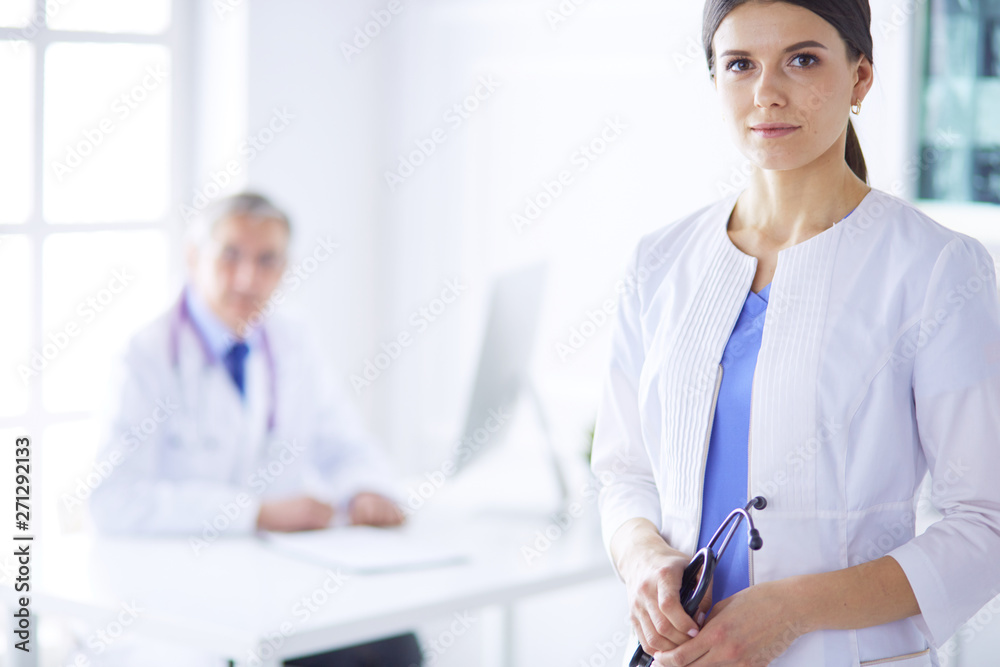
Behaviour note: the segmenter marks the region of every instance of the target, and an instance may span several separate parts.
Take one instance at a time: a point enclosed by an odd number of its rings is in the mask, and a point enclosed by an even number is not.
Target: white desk
[[[467,564],[377,575],[353,575],[338,585],[327,569],[284,556],[254,538],[222,539],[196,557],[185,539],[99,540],[83,536],[54,544],[39,543],[32,611],[37,617],[52,613],[80,618],[99,626],[133,600],[143,611],[128,632],[186,645],[244,664],[277,665],[286,658],[310,654],[407,631],[430,619],[500,605],[508,623],[500,651],[499,664],[511,664],[509,624],[513,603],[528,596],[615,576],[591,525],[581,520],[529,565],[521,553],[522,545],[534,543],[535,531],[546,526],[542,517],[532,522],[491,519],[449,527],[418,522],[408,528],[421,536],[441,535],[468,548],[475,555]],[[297,603],[315,593],[313,612]],[[2,588],[3,599],[9,603],[14,594],[9,587]],[[334,593],[321,594],[325,580]],[[254,652],[265,661],[251,661]]]

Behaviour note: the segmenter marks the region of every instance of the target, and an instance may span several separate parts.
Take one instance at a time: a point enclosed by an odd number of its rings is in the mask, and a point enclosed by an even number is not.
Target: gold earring
[[[851,112],[855,115],[860,115],[861,110],[862,106],[862,99],[858,99],[851,107]]]

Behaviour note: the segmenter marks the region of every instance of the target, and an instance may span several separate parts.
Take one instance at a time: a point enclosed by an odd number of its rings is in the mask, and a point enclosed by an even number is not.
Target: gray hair
[[[190,243],[200,247],[209,239],[217,224],[222,220],[233,217],[245,217],[260,221],[265,220],[276,220],[284,226],[290,236],[291,226],[288,216],[265,196],[255,192],[246,191],[220,199],[206,206],[189,224],[186,235]]]

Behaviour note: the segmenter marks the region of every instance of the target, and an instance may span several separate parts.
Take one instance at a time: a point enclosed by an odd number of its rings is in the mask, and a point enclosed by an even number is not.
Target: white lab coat
[[[246,359],[244,404],[222,362],[208,363],[190,320],[177,329],[177,364],[171,357],[171,330],[179,317],[176,305],[133,338],[123,359],[120,384],[115,388],[109,433],[99,461],[115,461],[115,453],[123,459],[93,492],[89,508],[96,527],[104,532],[122,534],[187,534],[217,539],[219,534],[238,535],[253,531],[261,500],[308,494],[341,507],[358,491],[373,491],[398,499],[396,480],[350,404],[324,376],[316,348],[300,330],[276,318],[265,325],[275,368],[275,430],[267,432],[271,382],[266,357],[258,345]]]
[[[873,190],[849,217],[808,241],[779,252],[752,390],[748,491],[768,498],[768,508],[754,514],[765,547],[750,554],[750,583],[841,569],[888,555],[899,561],[915,593],[923,615],[880,627],[803,635],[774,665],[785,667],[855,667],[886,659],[893,667],[936,665],[930,646],[942,646],[960,625],[1000,591],[1000,331],[995,264],[981,244],[936,223],[902,200]],[[700,526],[705,463],[721,372],[720,359],[755,275],[757,260],[738,251],[725,232],[735,195],[644,237],[636,250],[619,309],[610,366],[595,432],[592,469],[602,482],[601,509],[605,542],[628,519],[643,516],[655,524],[669,545],[693,554]],[[932,501],[945,518],[915,538],[914,513],[919,485],[929,470],[933,481]]]

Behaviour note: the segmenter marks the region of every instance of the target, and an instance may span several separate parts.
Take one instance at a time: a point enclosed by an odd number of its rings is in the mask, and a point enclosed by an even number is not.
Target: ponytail
[[[868,182],[868,172],[864,156],[861,148],[859,139],[856,133],[852,123],[849,119],[848,124],[845,152],[845,160],[856,176],[867,184]]]

